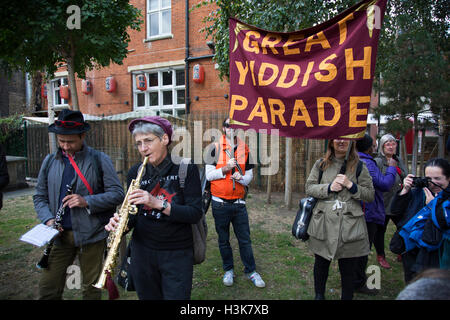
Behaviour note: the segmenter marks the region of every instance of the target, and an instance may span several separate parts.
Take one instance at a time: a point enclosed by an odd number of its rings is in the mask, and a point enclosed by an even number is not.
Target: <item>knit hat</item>
[[[171,143],[172,133],[172,127],[171,123],[167,119],[157,116],[146,116],[146,117],[135,119],[130,122],[128,126],[129,131],[132,132],[136,124],[140,122],[145,122],[155,124],[161,127],[166,134],[168,135],[169,139],[169,144]]]
[[[84,120],[83,114],[79,111],[75,111],[68,109],[63,109],[59,114],[57,119],[53,124],[49,125],[48,130],[50,132],[63,135],[68,135],[79,134],[87,131],[90,129],[90,125],[86,122]]]
[[[368,134],[364,134],[366,135],[361,139],[356,142],[356,147],[359,152],[364,152],[368,150],[373,144],[373,140]]]
[[[385,156],[383,148],[385,143],[389,141],[396,141],[395,137],[391,134],[385,134],[380,138],[379,145],[379,152],[384,156]]]

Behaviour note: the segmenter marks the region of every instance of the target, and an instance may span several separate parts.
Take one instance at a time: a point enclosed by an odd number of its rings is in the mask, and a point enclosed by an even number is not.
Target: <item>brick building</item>
[[[212,10],[212,6],[199,8],[192,11],[186,10],[197,4],[198,0],[130,0],[131,4],[140,9],[144,20],[140,31],[130,31],[129,53],[122,65],[111,65],[105,69],[86,71],[86,79],[92,83],[92,94],[82,94],[82,79],[77,79],[77,87],[80,109],[83,113],[98,116],[107,116],[141,110],[148,110],[150,114],[162,112],[176,116],[213,109],[223,111],[228,110],[228,82],[221,82],[212,59],[214,49],[212,45],[208,45],[204,34],[198,31],[204,26],[202,19]],[[59,86],[67,83],[67,69],[63,66],[57,71],[47,94],[53,94],[55,110],[67,107],[70,101],[62,99],[59,93]],[[200,84],[193,81],[193,67],[198,64],[204,69],[204,81]],[[115,92],[107,92],[105,88],[106,78],[113,76],[117,84]],[[136,78],[139,74],[146,76],[147,89],[142,91],[136,87]]]

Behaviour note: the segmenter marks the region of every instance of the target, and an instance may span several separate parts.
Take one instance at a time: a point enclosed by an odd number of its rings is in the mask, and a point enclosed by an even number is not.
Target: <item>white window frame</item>
[[[158,8],[154,9],[150,9],[150,0],[146,0],[146,33],[147,39],[145,39],[146,42],[151,41],[168,38],[173,38],[172,29],[171,27],[172,23],[172,19],[171,0],[169,6],[162,7],[165,0],[156,0],[158,3]],[[150,35],[150,31],[151,26],[150,21],[150,16],[157,13],[159,23],[158,27],[159,31],[157,35]],[[170,30],[164,33],[162,32],[163,22],[163,12],[169,11],[170,22],[169,25]]]
[[[51,82],[51,93],[53,96],[53,107],[67,107],[68,105],[68,100],[64,99],[61,98],[59,92],[59,86],[62,85],[68,85],[68,78],[66,77],[57,77],[59,78],[52,79]],[[58,101],[58,97],[61,101],[61,103],[57,103]],[[60,82],[60,84],[57,83]]]
[[[184,75],[185,71],[184,66],[178,67],[170,67],[134,72],[132,73],[133,91],[133,106],[134,110],[150,110],[156,113],[160,113],[162,112],[176,116],[181,115],[185,113],[186,103],[185,98],[186,78],[185,74],[184,83],[181,85],[176,85],[176,75],[177,71],[181,71]],[[146,77],[147,88],[144,92],[136,88],[136,76],[143,73]],[[172,96],[172,104],[168,105],[163,105],[163,92],[166,92],[171,90]],[[163,73],[168,71],[172,73],[172,83],[168,85],[163,85]],[[149,77],[150,74],[158,74],[158,85],[150,88]],[[158,95],[158,105],[150,106],[150,94],[157,91]],[[184,104],[179,104],[177,100],[177,92],[184,91]],[[144,106],[138,106],[138,94],[144,94]]]

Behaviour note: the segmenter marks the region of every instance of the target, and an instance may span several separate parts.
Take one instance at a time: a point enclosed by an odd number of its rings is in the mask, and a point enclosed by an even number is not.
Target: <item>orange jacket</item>
[[[236,181],[235,185],[235,189],[233,191],[233,183],[231,177],[233,170],[227,172],[225,178],[211,181],[211,191],[212,195],[225,199],[243,199],[245,195],[245,187]],[[231,146],[227,142],[224,134],[220,141],[220,149],[218,142],[216,145],[216,156],[219,152],[216,168],[217,169],[224,167],[230,159],[225,150],[229,150],[231,155]],[[234,153],[234,157],[235,157],[242,170],[243,174],[245,174],[245,165],[247,161],[249,150],[247,145],[241,140],[237,138],[238,147]],[[237,167],[236,169],[233,171],[237,171]]]

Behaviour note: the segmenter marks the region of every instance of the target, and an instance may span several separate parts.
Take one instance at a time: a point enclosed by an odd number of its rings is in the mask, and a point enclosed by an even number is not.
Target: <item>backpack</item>
[[[206,214],[210,206],[211,200],[212,200],[211,187],[211,182],[206,179],[206,166],[204,166],[201,172],[201,178],[200,176],[201,181],[202,195],[202,209],[204,214]]]
[[[207,234],[208,230],[206,220],[206,211],[203,210],[203,196],[202,198],[202,215],[200,219],[197,223],[192,225],[193,239],[194,260],[194,264],[201,264],[205,260],[206,256],[206,248],[207,244],[206,242]],[[185,179],[187,175],[187,169],[190,159],[188,158],[184,158],[180,161],[178,176],[179,174],[179,184],[181,189],[184,190],[185,183]]]

